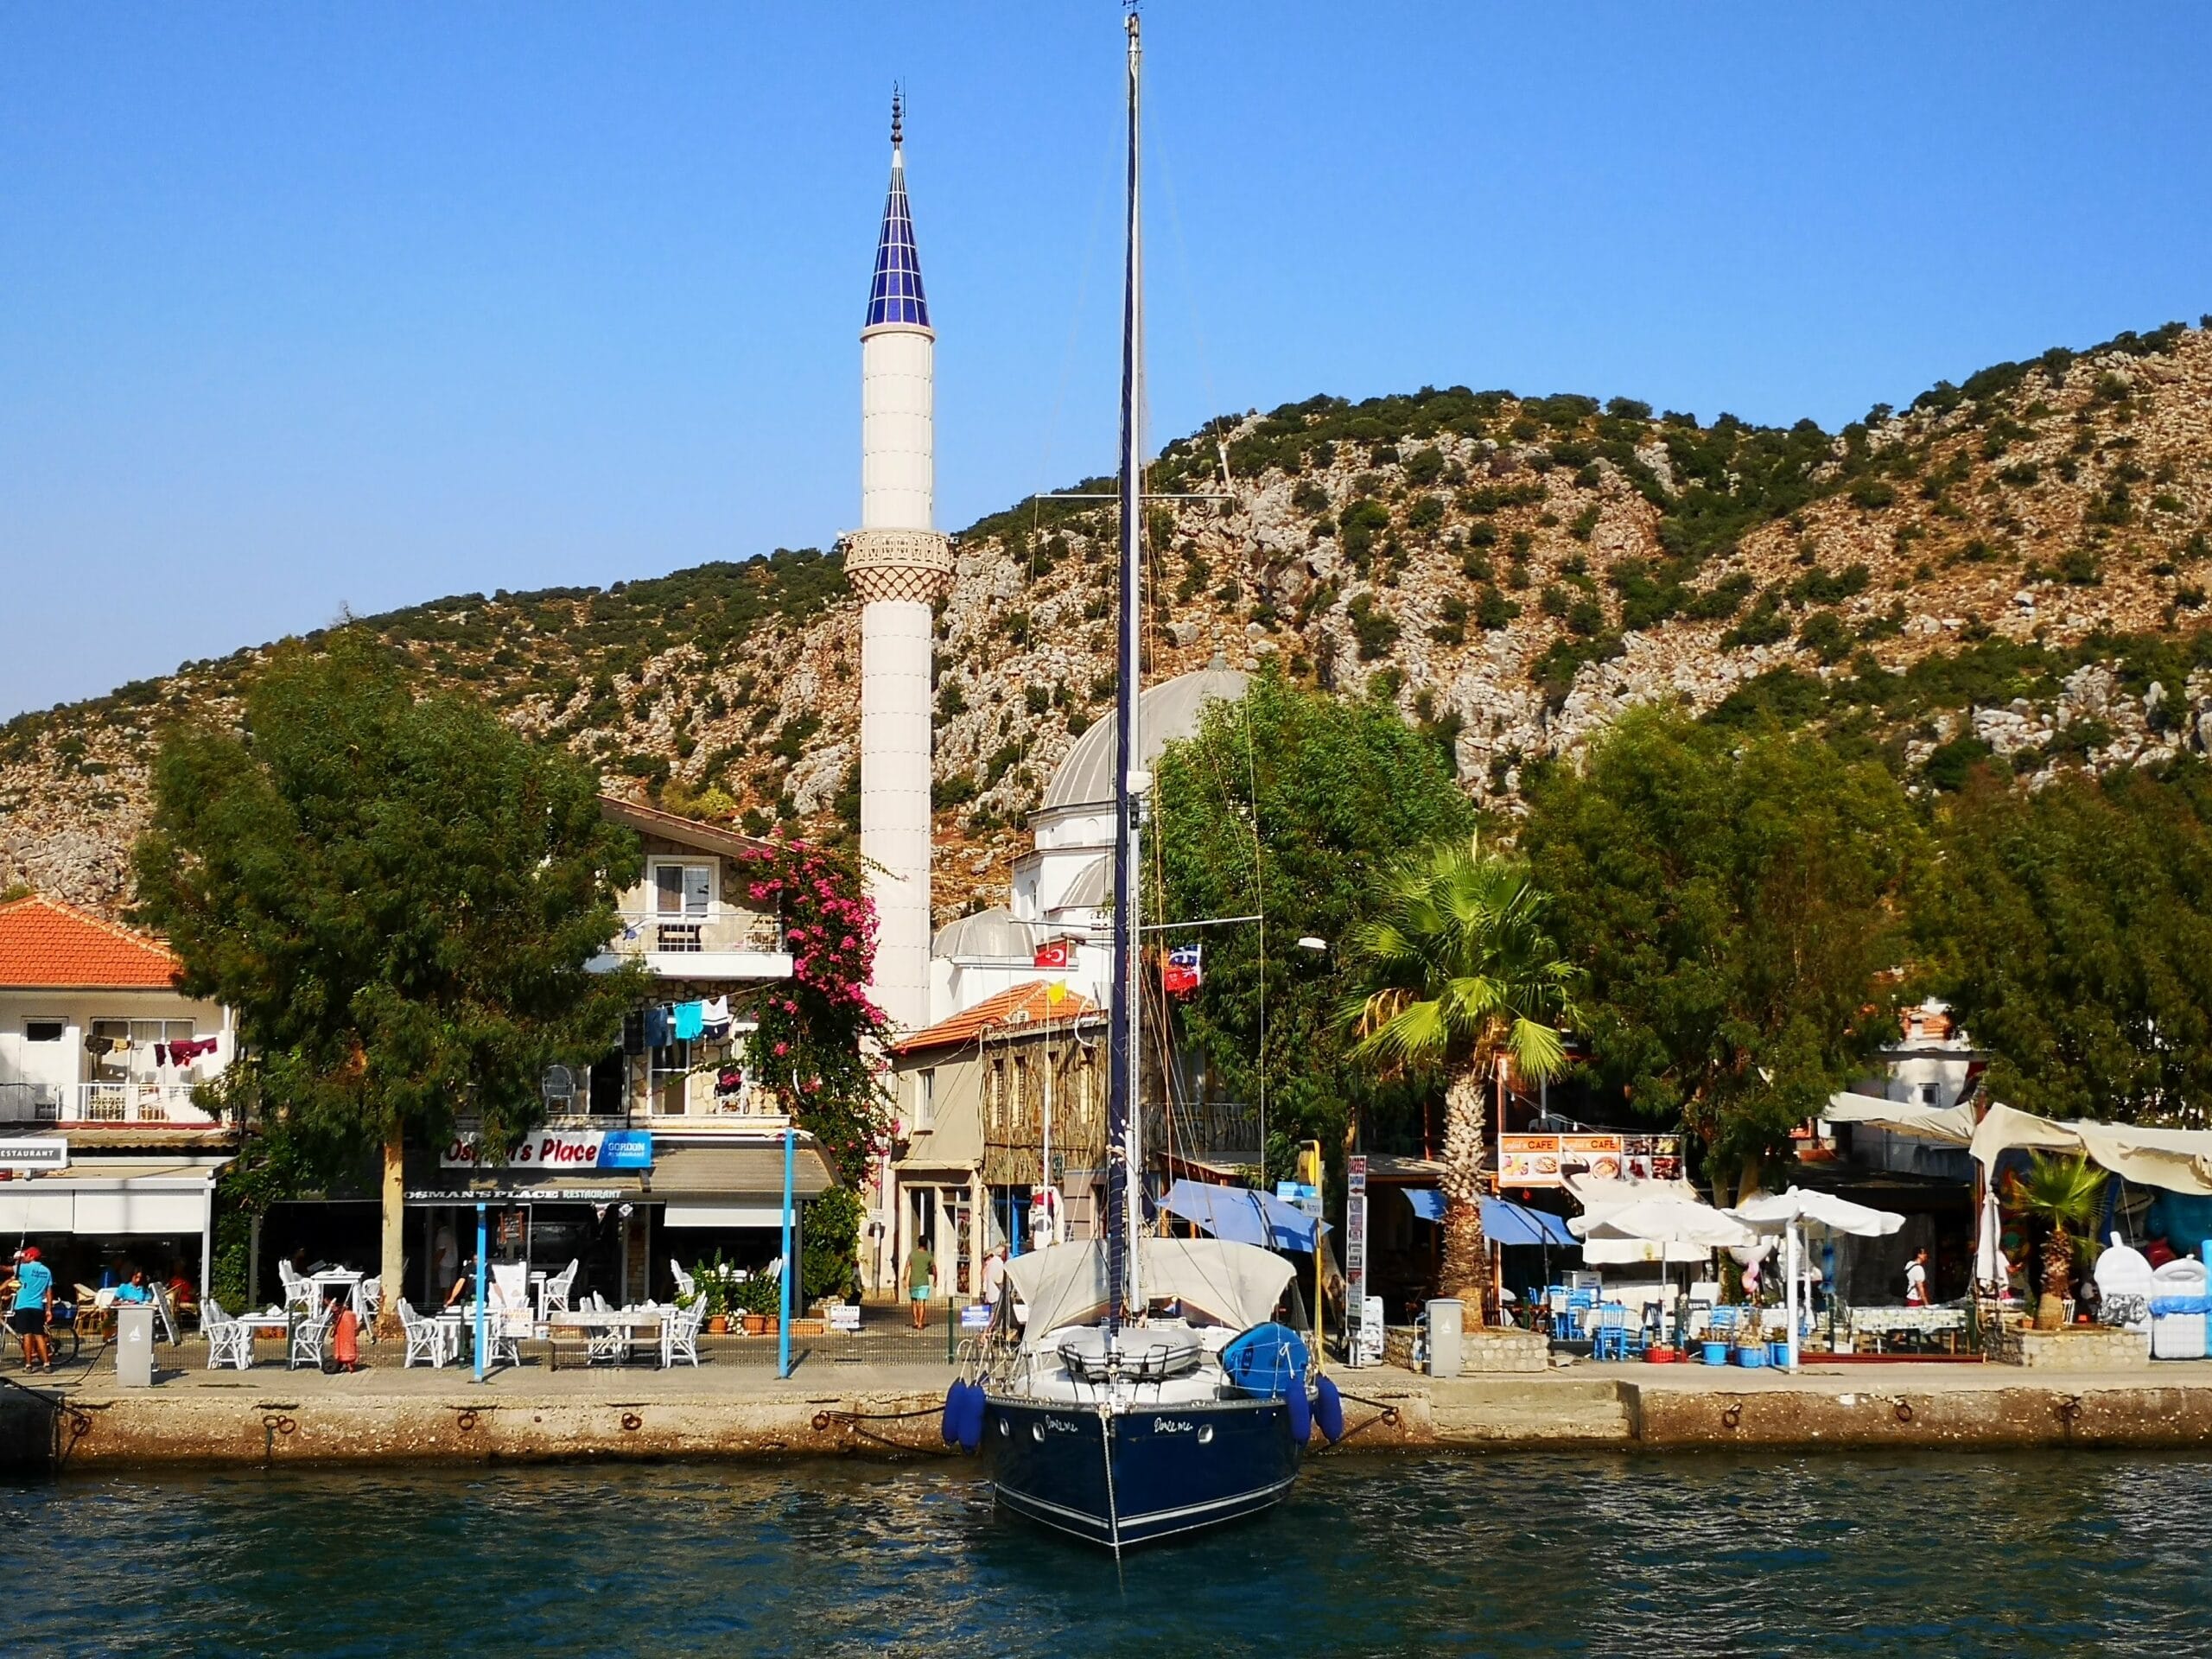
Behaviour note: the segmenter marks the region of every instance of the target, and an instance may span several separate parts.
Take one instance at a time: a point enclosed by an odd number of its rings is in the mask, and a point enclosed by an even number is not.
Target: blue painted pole
[[[794,1210],[795,1125],[787,1125],[785,1132],[782,1205],[782,1246],[783,1265],[780,1286],[779,1348],[779,1378],[788,1378],[791,1372],[791,1329],[793,1312],[792,1287],[796,1264],[792,1259]]]
[[[480,1384],[485,1379],[486,1300],[487,1239],[486,1205],[480,1201],[477,1205],[477,1239],[475,1268],[474,1356],[474,1381]]]

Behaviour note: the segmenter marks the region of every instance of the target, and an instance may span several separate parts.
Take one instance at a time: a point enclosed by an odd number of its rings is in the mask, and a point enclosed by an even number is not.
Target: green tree
[[[1211,703],[1195,737],[1168,745],[1155,766],[1156,825],[1149,841],[1160,887],[1148,900],[1153,918],[1171,921],[1263,913],[1267,930],[1247,925],[1205,931],[1205,987],[1181,1011],[1185,1039],[1198,1046],[1232,1097],[1268,1106],[1268,1173],[1287,1176],[1298,1139],[1340,1144],[1352,1104],[1403,1114],[1419,1103],[1412,1089],[1379,1084],[1370,1069],[1351,1064],[1338,1010],[1350,988],[1337,951],[1299,949],[1301,936],[1340,944],[1363,910],[1372,873],[1415,848],[1467,834],[1473,817],[1440,752],[1383,704],[1345,702],[1300,689],[1270,671],[1255,677],[1241,702]]]
[[[1626,716],[1578,768],[1558,766],[1534,781],[1522,842],[1539,884],[1556,896],[1555,925],[1571,959],[1588,973],[1585,1007],[1598,1080],[1653,1117],[1680,1120],[1701,1142],[1716,1190],[1751,1191],[1764,1164],[1786,1147],[1788,1134],[1853,1078],[1895,1023],[1908,878],[1918,868],[1923,838],[1900,786],[1878,763],[1849,764],[1818,737],[1731,732],[1645,710]]]
[[[1370,911],[1352,930],[1348,953],[1357,988],[1343,1010],[1343,1022],[1358,1036],[1351,1055],[1389,1076],[1446,1082],[1445,1249],[1440,1293],[1483,1308],[1489,1302],[1489,1263],[1481,1221],[1486,1088],[1505,1059],[1524,1082],[1547,1081],[1567,1068],[1561,1027],[1572,1016],[1572,995],[1580,976],[1545,929],[1546,900],[1519,861],[1484,853],[1478,840],[1440,844],[1387,872],[1376,884]]]
[[[1988,1086],[1993,1096],[2043,1115],[2159,1124],[2200,1124],[2212,1099],[2212,773],[2192,761],[2163,779],[2134,771],[2106,781],[2065,776],[2032,794],[1986,775],[1975,778],[1938,823],[1942,881],[1926,893],[1916,922],[1932,985],[1993,1058]]]
[[[443,1142],[459,1117],[475,1118],[488,1146],[510,1147],[542,1114],[538,1080],[549,1064],[584,1065],[604,1052],[647,983],[640,969],[598,976],[583,966],[617,931],[614,896],[642,868],[636,837],[601,819],[593,773],[562,751],[536,748],[479,705],[414,695],[397,670],[370,641],[348,632],[328,640],[325,653],[283,652],[246,694],[242,733],[188,726],[168,734],[154,765],[153,821],[134,853],[143,918],[168,935],[184,965],[184,989],[235,1009],[244,1045],[233,1080],[326,1165],[381,1151],[385,1307],[394,1307],[402,1281],[402,1174],[406,1146]]]

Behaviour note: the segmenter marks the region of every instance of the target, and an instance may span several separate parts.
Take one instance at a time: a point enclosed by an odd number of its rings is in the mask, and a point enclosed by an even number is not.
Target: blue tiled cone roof
[[[929,327],[928,311],[901,163],[894,160],[878,248],[866,327],[900,323]]]

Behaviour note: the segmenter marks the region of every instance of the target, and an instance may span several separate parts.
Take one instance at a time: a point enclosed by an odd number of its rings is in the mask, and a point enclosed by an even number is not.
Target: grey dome
[[[1236,701],[1244,696],[1249,676],[1224,666],[1211,666],[1168,679],[1143,691],[1140,702],[1142,766],[1151,767],[1167,742],[1190,738],[1198,730],[1205,704],[1217,700]],[[1111,715],[1098,720],[1075,741],[1054,775],[1042,802],[1044,810],[1110,803],[1115,799],[1119,737]]]
[[[937,957],[1032,959],[1035,950],[1035,941],[1031,925],[1016,918],[1003,906],[994,906],[958,919],[938,930],[932,939],[931,954]]]
[[[1105,909],[1113,904],[1113,859],[1111,855],[1102,855],[1085,865],[1076,875],[1055,909]]]

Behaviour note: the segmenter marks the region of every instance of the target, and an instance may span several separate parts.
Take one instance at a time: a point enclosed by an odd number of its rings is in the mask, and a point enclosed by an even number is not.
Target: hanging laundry
[[[218,1039],[212,1037],[203,1039],[172,1039],[167,1046],[170,1062],[180,1066],[187,1065],[203,1055],[211,1055],[217,1050]]]
[[[644,1053],[646,1049],[646,1035],[645,1014],[641,1010],[625,1014],[623,1022],[622,1046],[624,1053],[632,1055]]]
[[[709,1041],[719,1042],[728,1039],[732,1023],[728,995],[720,995],[705,1001],[702,1006],[702,1035]]]
[[[690,1001],[675,1006],[673,1013],[674,1034],[677,1041],[698,1040],[703,1029],[703,1004],[698,1001]]]
[[[673,1041],[673,1022],[670,1008],[664,1006],[653,1006],[645,1010],[645,1033],[646,1046],[651,1049],[666,1048]]]
[[[154,1062],[156,1068],[165,1067],[168,1065],[168,1046],[165,1043],[156,1043],[154,1049]]]

